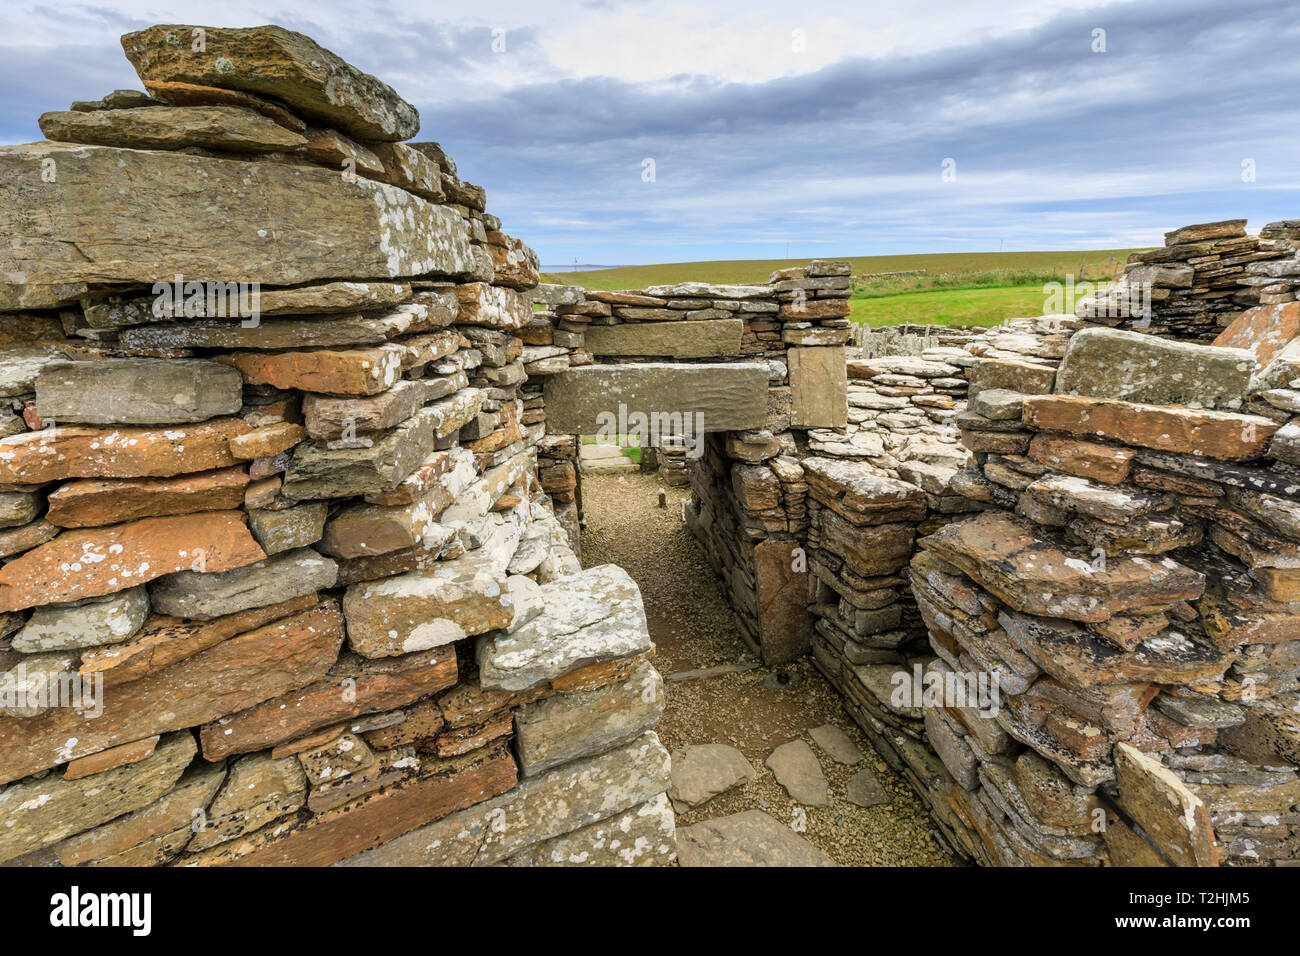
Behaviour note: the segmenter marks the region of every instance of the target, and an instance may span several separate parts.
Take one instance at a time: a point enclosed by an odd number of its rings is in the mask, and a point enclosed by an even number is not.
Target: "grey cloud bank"
[[[1300,72],[1293,52],[1300,24],[1292,3],[1263,0],[1236,4],[1131,2],[1057,15],[1022,29],[913,54],[848,55],[807,71],[747,82],[721,78],[707,68],[649,81],[609,75],[578,75],[556,65],[548,50],[566,28],[567,4],[542,26],[504,23],[506,52],[492,52],[493,24],[468,22],[451,14],[315,3],[310,19],[264,11],[261,17],[307,33],[387,81],[421,109],[421,137],[442,141],[466,177],[487,187],[490,206],[549,261],[626,262],[785,256],[838,254],[1128,246],[1157,242],[1160,229],[1196,220],[1247,216],[1253,223],[1294,216],[1300,153],[1293,131],[1300,114],[1294,92]],[[34,8],[25,14],[44,26],[42,47],[25,46],[21,20],[5,31],[0,69],[0,141],[39,139],[35,115],[120,86],[139,86],[115,38],[150,21],[108,8]],[[771,5],[773,30],[789,32],[782,4]],[[58,41],[61,17],[78,23],[67,46]],[[1105,29],[1106,53],[1092,52],[1096,28]],[[941,180],[941,162],[955,161],[956,180]],[[655,160],[654,182],[642,181],[643,159]],[[1242,181],[1242,163],[1253,160],[1255,181]],[[203,13],[190,9],[182,22],[207,22]],[[820,36],[810,29],[806,42],[814,53]]]

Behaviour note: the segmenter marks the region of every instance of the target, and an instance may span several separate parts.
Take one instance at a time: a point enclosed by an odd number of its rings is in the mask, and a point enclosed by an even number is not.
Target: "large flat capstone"
[[[651,322],[589,327],[585,334],[585,348],[590,354],[600,356],[639,356],[668,357],[676,359],[721,357],[740,354],[743,323],[740,319],[657,323]]]
[[[320,167],[224,159],[179,153],[47,143],[0,147],[0,232],[9,238],[0,257],[0,308],[57,306],[75,301],[78,283],[132,282],[150,286],[175,279],[291,285],[343,276],[378,279],[427,274],[465,275],[475,268],[467,225],[451,208],[435,205],[404,190],[362,178],[347,184],[335,170]],[[195,209],[221,228],[195,229]]]
[[[1251,377],[1257,366],[1255,356],[1245,349],[1184,343],[1135,332],[1111,329],[1083,329],[1072,336],[1056,377],[1055,393],[1160,405],[1179,405],[1197,408],[1240,409],[1245,401]]]
[[[649,428],[655,429],[654,415],[660,416],[659,434],[672,434],[673,423],[696,433],[762,428],[765,423],[769,372],[764,363],[696,364],[651,363],[615,366],[593,365],[578,367],[546,378],[545,397],[548,431],[554,434],[582,434],[617,429],[620,433],[635,432],[639,416],[647,416]]]

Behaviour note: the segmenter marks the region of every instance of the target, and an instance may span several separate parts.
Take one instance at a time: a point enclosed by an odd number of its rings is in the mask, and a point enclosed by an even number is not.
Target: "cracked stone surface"
[[[829,787],[817,758],[807,743],[801,740],[795,740],[777,747],[767,759],[766,764],[794,800],[801,804],[820,807],[830,805]]]
[[[673,752],[671,775],[673,782],[668,794],[674,802],[690,808],[701,806],[716,796],[757,777],[757,772],[740,751],[725,744],[689,744]]]
[[[839,727],[832,724],[827,724],[809,730],[809,734],[820,749],[838,763],[852,766],[862,761],[863,754],[845,731]]]
[[[684,867],[836,866],[831,859],[792,830],[759,809],[710,820],[677,830],[679,864]]]

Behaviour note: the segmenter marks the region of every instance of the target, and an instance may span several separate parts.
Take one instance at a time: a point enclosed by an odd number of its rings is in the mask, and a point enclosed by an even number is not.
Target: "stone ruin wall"
[[[1266,224],[1256,237],[1247,234],[1244,219],[1185,226],[1166,233],[1164,247],[1131,254],[1122,274],[1104,290],[1085,298],[1076,309],[1078,316],[1113,327],[1142,330],[1186,340],[1212,342],[1241,311],[1261,306],[1279,306],[1295,301],[1300,269],[1295,253],[1300,249],[1300,221],[1288,220]]]
[[[916,787],[955,853],[985,865],[1289,865],[1300,857],[1300,633],[1296,585],[1300,505],[1297,463],[1300,305],[1281,299],[1218,315],[1215,345],[1192,344],[1155,308],[1143,334],[1098,323],[1086,301],[1077,316],[1053,315],[923,337],[916,354],[888,335],[874,358],[849,356],[848,427],[808,431],[807,452],[794,463],[807,489],[808,598],[814,619],[812,656],[883,757]],[[1273,274],[1288,275],[1297,263],[1294,252],[1269,260]],[[1171,237],[1241,228],[1233,223],[1188,227]],[[926,698],[926,689],[945,684],[959,693]],[[1279,235],[1291,224],[1265,226],[1262,235]]]
[[[0,863],[37,865],[382,864],[656,864],[675,857],[667,754],[652,731],[664,704],[638,588],[619,567],[579,568],[572,503],[553,479],[565,442],[548,440],[538,397],[541,378],[583,361],[580,332],[561,322],[541,345],[529,291],[537,282],[537,257],[486,211],[484,189],[464,181],[438,143],[413,141],[419,117],[394,91],[300,36],[278,28],[206,29],[206,50],[194,52],[191,27],[158,26],[122,38],[149,94],[119,92],[40,117],[48,142],[0,148],[0,222],[8,238],[0,280],[0,763]],[[247,283],[255,301],[257,316],[204,296],[217,283]],[[87,691],[79,700],[44,693],[58,682]],[[177,281],[180,294],[170,301],[154,284]]]
[[[686,522],[705,548],[738,615],[743,635],[767,664],[782,663],[806,653],[811,639],[805,580],[794,553],[806,539],[805,488],[797,461],[815,429],[843,427],[847,423],[845,343],[849,336],[849,263],[815,260],[807,266],[778,271],[765,284],[725,285],[696,282],[615,292],[585,291],[573,286],[539,286],[532,295],[545,308],[535,314],[536,340],[572,345],[574,335],[584,335],[580,361],[546,380],[545,393],[530,399],[546,414],[553,457],[541,464],[542,486],[558,500],[581,500],[581,486],[574,459],[578,435],[595,432],[601,414],[661,411],[685,412],[684,433],[650,434],[665,483],[693,485]]]
[[[815,426],[793,413],[774,373],[765,428],[709,436],[702,459],[686,459],[692,490],[686,524],[700,538],[755,650],[771,665],[808,651],[879,751],[922,794],[954,853],[987,865],[1281,865],[1299,857],[1300,637],[1291,590],[1297,533],[1292,414],[1300,410],[1294,341],[1300,322],[1289,275],[1298,271],[1287,222],[1270,224],[1255,239],[1236,220],[1170,232],[1168,247],[1185,256],[1191,236],[1211,246],[1187,268],[1230,271],[1235,292],[1207,293],[1197,322],[1187,323],[1189,294],[1154,292],[1152,312],[1117,323],[1086,299],[1076,312],[1010,320],[994,330],[928,330],[922,335],[876,333],[866,349],[848,349],[845,424]],[[927,703],[922,689],[937,680],[962,684],[975,707]],[[772,276],[789,292],[828,266],[819,262],[801,275]],[[981,677],[998,685],[995,714],[976,699]],[[1168,252],[1135,253],[1124,282],[1146,281],[1136,269]],[[910,675],[920,701],[899,700],[899,674]],[[647,321],[614,305],[606,324]],[[1247,260],[1214,267],[1207,259],[1216,248],[1221,259],[1234,249]],[[600,296],[666,295],[663,289]],[[663,335],[666,325],[624,334]]]
[[[954,853],[986,865],[1282,865],[1299,858],[1300,637],[1292,594],[1297,532],[1292,414],[1300,410],[1295,344],[1300,318],[1291,276],[1299,273],[1291,223],[1270,223],[1256,238],[1234,220],[1170,232],[1165,250],[1135,254],[1119,285],[1153,282],[1145,264],[1184,256],[1183,290],[1151,287],[1151,311],[1117,320],[1088,298],[1071,314],[1009,320],[998,328],[869,334],[847,352],[844,425],[825,404],[814,419],[791,414],[786,382],[772,374],[765,427],[709,435],[703,458],[684,460],[692,489],[685,520],[704,546],[750,642],[769,665],[809,652],[883,757],[918,789]],[[614,304],[600,322],[685,349],[694,332],[665,311],[653,330],[626,326],[651,320],[638,296],[671,294],[659,289],[597,295]],[[938,679],[976,695],[981,677],[998,685],[995,709],[927,703],[922,689]],[[796,331],[827,351],[849,336],[834,319]],[[773,275],[788,294],[839,265],[816,263],[801,274]],[[820,382],[822,402],[839,402],[838,382],[829,374]],[[908,675],[920,701],[899,700],[900,674]],[[597,361],[646,362],[656,349],[641,345],[642,355]],[[664,480],[678,481],[673,447]],[[842,279],[826,298],[848,294]],[[697,360],[719,361],[716,347]]]

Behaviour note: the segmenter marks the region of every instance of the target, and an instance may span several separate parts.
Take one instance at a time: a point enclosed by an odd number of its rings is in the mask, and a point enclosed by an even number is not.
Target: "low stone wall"
[[[560,321],[540,340],[528,293],[537,281],[537,257],[486,211],[484,190],[463,181],[438,143],[403,143],[419,126],[414,109],[380,81],[357,72],[303,36],[273,27],[207,30],[203,54],[174,39],[191,28],[154,27],[123,39],[150,95],[123,92],[40,119],[52,142],[0,148],[0,221],[8,238],[0,287],[0,559],[0,862],[43,865],[472,864],[666,864],[676,855],[666,753],[652,731],[664,704],[638,588],[617,566],[579,568],[569,436],[546,437],[540,380],[582,361],[581,330]],[[242,64],[232,74],[206,69],[213,56]]]
[[[1300,629],[1290,581],[1300,536],[1289,516],[1300,504],[1295,477],[1297,358],[1293,306],[1269,304],[1247,311],[1219,336],[1222,346],[1199,346],[1048,317],[971,339],[959,354],[871,362],[858,373],[889,388],[925,386],[894,379],[909,361],[965,369],[969,405],[953,419],[974,461],[950,472],[938,465],[909,476],[890,449],[934,438],[889,432],[901,419],[872,418],[873,455],[803,459],[809,489],[816,631],[813,655],[881,754],[913,783],[955,851],[987,865],[1267,865],[1300,859]],[[866,404],[881,404],[877,385]]]

